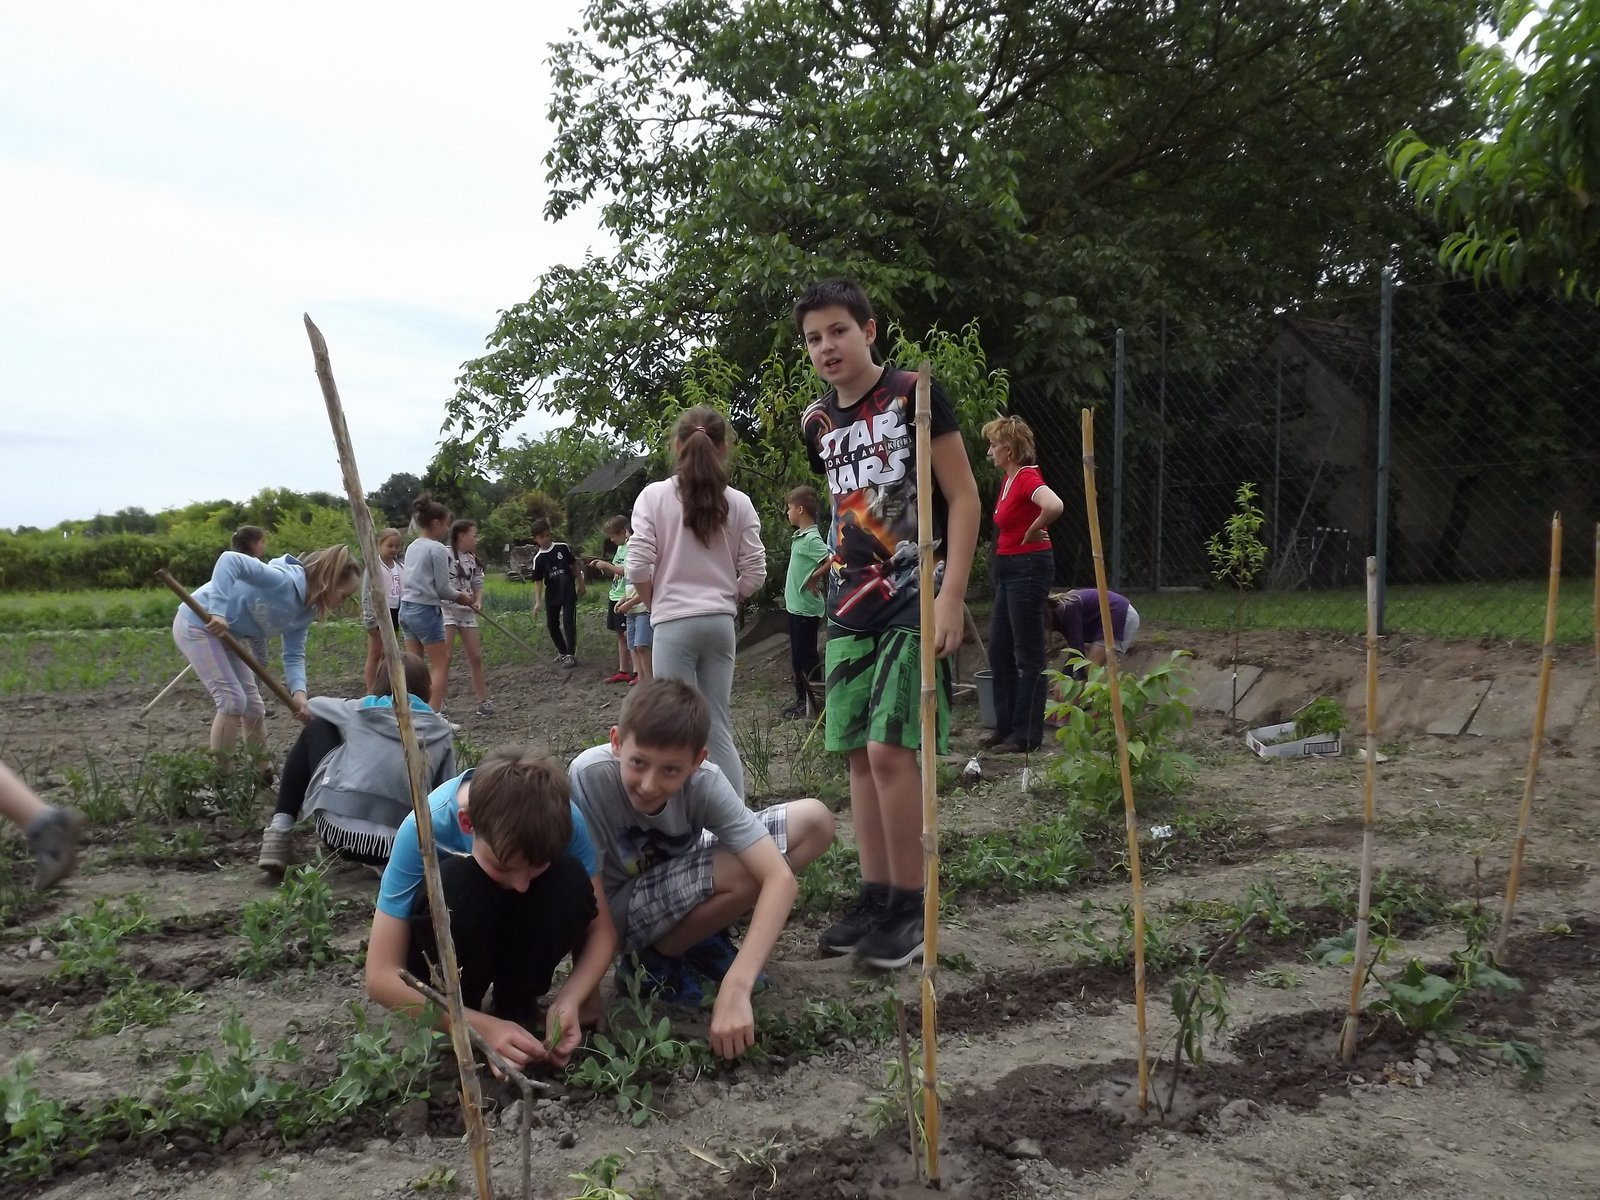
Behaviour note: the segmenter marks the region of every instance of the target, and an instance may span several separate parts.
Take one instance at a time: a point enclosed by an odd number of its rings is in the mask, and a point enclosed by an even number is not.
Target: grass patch
[[[1547,581],[1542,580],[1422,585],[1391,585],[1386,592],[1385,621],[1388,631],[1456,639],[1502,638],[1536,642],[1542,640]],[[1311,591],[1250,592],[1241,622],[1244,628],[1360,632],[1366,627],[1364,587]],[[1228,629],[1234,613],[1234,597],[1223,590],[1192,592],[1129,592],[1130,598],[1146,623],[1189,628]],[[1561,593],[1555,640],[1564,643],[1585,643],[1592,637],[1591,597],[1575,578]]]

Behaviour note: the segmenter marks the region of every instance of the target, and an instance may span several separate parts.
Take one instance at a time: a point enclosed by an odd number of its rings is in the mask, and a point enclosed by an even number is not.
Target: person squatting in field
[[[305,644],[309,624],[345,603],[359,586],[362,571],[345,546],[338,545],[311,552],[302,560],[289,555],[264,563],[244,553],[228,551],[219,558],[210,580],[195,591],[194,597],[212,616],[204,625],[186,605],[179,605],[173,624],[174,641],[212,697],[217,710],[211,729],[210,746],[214,751],[229,750],[236,744],[241,721],[248,744],[265,745],[265,705],[251,671],[225,647],[218,635],[229,630],[237,637],[283,637],[283,668],[298,720],[307,721]]]
[[[313,716],[290,749],[280,776],[277,807],[264,832],[257,867],[278,876],[293,862],[293,827],[303,817],[315,815],[318,839],[335,854],[374,865],[387,862],[398,827],[413,810],[408,762],[400,746],[400,730],[387,671],[380,673],[371,692],[357,701],[316,697],[307,702]],[[421,658],[408,652],[402,656],[416,739],[427,761],[426,784],[432,790],[456,773],[451,729],[425,702],[431,683],[428,667]]]

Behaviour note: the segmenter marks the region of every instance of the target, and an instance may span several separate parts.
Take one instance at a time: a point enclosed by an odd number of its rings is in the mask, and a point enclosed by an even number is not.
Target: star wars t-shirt
[[[855,404],[842,408],[833,389],[806,408],[801,425],[814,468],[826,475],[835,502],[828,541],[836,562],[828,577],[828,621],[851,631],[874,632],[897,626],[914,626],[919,622],[917,502],[915,447],[915,374],[889,366],[876,384]],[[959,430],[952,405],[936,381],[930,389],[930,436],[934,438]],[[932,535],[936,552],[942,549],[948,505],[935,487]]]

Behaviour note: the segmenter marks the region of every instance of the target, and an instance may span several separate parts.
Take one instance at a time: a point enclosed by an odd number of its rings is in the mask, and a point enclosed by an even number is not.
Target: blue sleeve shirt
[[[379,912],[403,920],[409,920],[416,906],[416,899],[424,884],[423,866],[414,812],[405,818],[395,836],[389,861],[383,875],[376,907]],[[475,772],[470,770],[438,787],[428,796],[436,846],[440,853],[471,855],[473,837],[460,828],[457,797],[461,787]],[[591,878],[597,873],[596,853],[587,825],[577,806],[570,802],[573,832],[564,853],[578,860]]]

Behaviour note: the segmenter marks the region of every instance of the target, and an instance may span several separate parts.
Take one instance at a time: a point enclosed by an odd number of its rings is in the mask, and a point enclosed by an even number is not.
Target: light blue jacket
[[[235,638],[282,636],[283,667],[290,692],[306,691],[305,645],[308,629],[316,615],[307,603],[307,587],[304,568],[294,556],[284,556],[265,563],[245,553],[226,551],[219,557],[210,580],[194,592],[195,599],[210,613],[225,617]],[[185,606],[180,606],[180,616],[197,627],[202,622]]]

